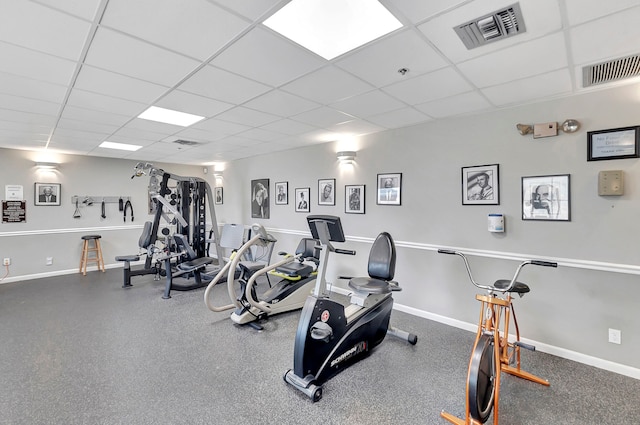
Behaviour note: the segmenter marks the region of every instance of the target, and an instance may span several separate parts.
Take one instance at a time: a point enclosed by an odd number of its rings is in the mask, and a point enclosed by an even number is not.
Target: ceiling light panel
[[[99,147],[104,148],[120,150],[131,151],[135,151],[141,148],[143,146],[118,143],[106,141],[103,141],[99,146]]]
[[[138,118],[169,124],[187,127],[205,118],[203,117],[186,113],[163,108],[152,106],[138,116]]]
[[[378,1],[364,0],[293,0],[264,22],[266,26],[326,59],[330,60],[380,37],[402,27],[401,23],[383,6]]]

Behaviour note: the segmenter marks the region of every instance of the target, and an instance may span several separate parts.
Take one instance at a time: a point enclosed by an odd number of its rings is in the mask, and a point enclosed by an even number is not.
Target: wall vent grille
[[[472,49],[477,47],[525,32],[526,29],[519,4],[519,2],[503,9],[473,20],[453,28],[468,49]]]
[[[601,63],[583,67],[583,87],[587,87],[595,85],[602,84],[629,78],[635,77],[640,75],[640,55],[633,55]]]

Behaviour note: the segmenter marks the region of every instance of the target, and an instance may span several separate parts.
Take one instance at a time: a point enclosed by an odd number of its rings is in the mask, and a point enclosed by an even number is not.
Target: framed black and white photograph
[[[310,204],[309,200],[310,196],[310,188],[295,188],[295,212],[310,212]]]
[[[522,177],[522,220],[570,221],[570,174],[563,174],[561,175],[553,175]]]
[[[499,205],[499,164],[487,165],[462,167],[462,205]]]
[[[34,192],[34,204],[37,206],[61,206],[61,184],[57,183],[37,183],[36,181]]]
[[[365,214],[365,185],[345,185],[345,213],[361,214]]]
[[[386,173],[386,174],[377,174],[377,195],[376,200],[378,205],[401,205],[402,174],[403,173]]]
[[[270,218],[269,199],[269,179],[259,179],[251,181],[251,214],[252,218],[259,218],[268,219]]]
[[[636,158],[640,157],[639,145],[640,135],[640,126],[628,127],[587,132],[588,142],[588,153],[587,160],[590,161],[631,158]]]
[[[223,187],[216,187],[214,188],[215,198],[215,204],[218,205],[222,205],[223,203]]]
[[[288,205],[288,182],[275,182],[275,205]]]
[[[335,205],[335,179],[319,179],[318,182],[318,205]]]

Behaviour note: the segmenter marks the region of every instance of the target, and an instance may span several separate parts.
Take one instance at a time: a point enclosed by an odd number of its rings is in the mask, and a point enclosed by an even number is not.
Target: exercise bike
[[[394,241],[387,232],[379,234],[372,246],[368,263],[369,277],[349,278],[349,287],[354,291],[349,298],[329,291],[325,277],[329,253],[355,255],[355,251],[334,248],[331,242],[344,242],[345,238],[339,217],[314,215],[306,217],[313,237],[319,240],[320,259],[317,278],[313,294],[309,296],[303,308],[297,329],[294,347],[294,366],[284,374],[284,381],[300,391],[316,402],[322,398],[324,382],[345,368],[368,355],[372,349],[381,343],[387,334],[395,335],[415,345],[418,336],[388,326],[394,300],[390,294],[401,289],[394,280],[396,254]]]
[[[441,417],[456,425],[474,425],[486,423],[493,409],[493,424],[497,425],[499,416],[498,411],[501,371],[546,386],[550,385],[548,381],[521,369],[520,354],[521,347],[535,352],[535,347],[520,341],[520,335],[512,300],[512,294],[517,294],[521,297],[530,291],[529,285],[516,281],[523,267],[529,264],[548,267],[557,267],[557,263],[538,260],[527,260],[520,263],[512,279],[502,279],[495,281],[493,285],[481,285],[474,280],[466,255],[458,251],[439,249],[438,253],[457,255],[463,259],[471,283],[478,288],[488,291],[486,295],[476,295],[476,299],[481,302],[479,322],[477,333],[469,364],[466,391],[466,411],[464,420],[444,411],[441,412]],[[512,316],[516,334],[514,341],[509,342],[509,326]]]
[[[264,329],[259,322],[272,315],[302,308],[306,299],[311,292],[315,281],[315,267],[303,263],[304,260],[313,259],[315,242],[303,239],[299,245],[295,255],[288,255],[283,259],[270,265],[243,260],[246,254],[252,247],[275,243],[277,241],[259,224],[253,224],[251,230],[254,235],[246,242],[232,255],[232,259],[223,267],[208,285],[204,294],[204,301],[208,308],[215,312],[219,312],[234,309],[230,317],[233,322],[240,325],[248,325],[258,330]],[[210,295],[214,286],[221,280],[223,276],[227,276],[227,289],[231,304],[220,306],[213,305]],[[273,270],[281,270],[277,274],[281,279],[258,297],[255,286],[257,278]],[[238,268],[240,272],[239,282],[240,290],[236,290],[235,273]]]

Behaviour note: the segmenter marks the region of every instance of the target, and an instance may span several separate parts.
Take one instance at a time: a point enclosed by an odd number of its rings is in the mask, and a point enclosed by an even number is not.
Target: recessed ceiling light
[[[395,18],[388,10],[377,1],[367,0],[293,0],[265,21],[265,25],[295,42],[328,60],[336,57],[402,27],[402,23]]]
[[[118,143],[106,141],[103,141],[99,146],[99,147],[104,148],[121,150],[130,151],[136,151],[142,147],[142,146],[127,144]]]
[[[187,127],[205,118],[204,117],[186,113],[163,108],[152,106],[138,116],[138,118],[186,127]]]

